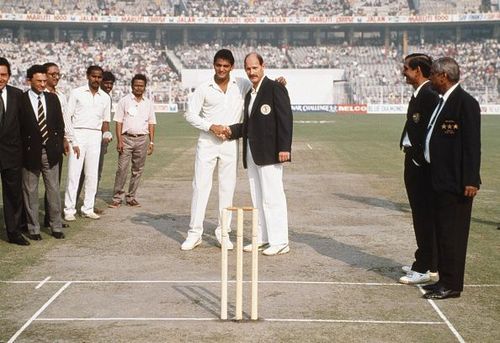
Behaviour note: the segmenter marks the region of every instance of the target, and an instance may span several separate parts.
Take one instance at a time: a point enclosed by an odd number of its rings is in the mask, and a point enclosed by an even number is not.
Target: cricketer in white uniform
[[[223,133],[227,126],[241,121],[245,95],[251,89],[251,83],[247,79],[229,76],[234,64],[234,58],[230,50],[222,49],[214,55],[214,77],[198,86],[190,99],[188,109],[185,115],[186,120],[193,126],[201,131],[199,137],[196,150],[194,178],[192,183],[193,191],[191,209],[191,218],[187,238],[181,246],[181,250],[191,250],[202,243],[203,225],[207,204],[211,189],[214,169],[218,166],[219,196],[219,206],[218,225],[215,232],[217,239],[221,243],[221,220],[220,216],[222,209],[232,206],[232,202],[236,183],[238,144],[238,140],[224,140]],[[228,240],[228,247],[232,249],[232,243]]]

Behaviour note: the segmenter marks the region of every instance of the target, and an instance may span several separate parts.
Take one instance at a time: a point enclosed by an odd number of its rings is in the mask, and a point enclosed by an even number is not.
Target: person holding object
[[[99,157],[102,139],[110,135],[109,128],[111,99],[100,87],[103,71],[101,67],[93,65],[87,68],[87,76],[88,84],[71,91],[67,108],[66,133],[71,147],[68,162],[68,178],[65,197],[64,220],[69,221],[74,221],[76,212],[76,195],[82,168],[85,167],[84,198],[84,203],[81,209],[82,216],[92,219],[101,218],[94,211],[95,194],[97,190]]]
[[[259,210],[258,240],[259,249],[263,249],[263,254],[268,256],[289,253],[287,206],[282,178],[283,174],[283,163],[291,160],[291,153],[293,122],[293,116],[289,97],[286,88],[278,82],[268,79],[264,74],[265,68],[262,56],[256,53],[250,53],[245,58],[245,71],[252,84],[252,88],[246,95],[244,105],[244,116],[243,123],[234,124],[224,131],[228,138],[234,139],[243,137],[243,166],[248,169],[248,175],[253,206]],[[251,244],[244,247],[247,252],[252,250]]]
[[[142,74],[136,74],[131,81],[132,94],[127,95],[120,100],[117,106],[114,118],[116,125],[117,149],[119,154],[118,161],[118,166],[115,179],[112,203],[107,206],[111,208],[117,208],[121,205],[123,195],[125,195],[127,205],[135,207],[139,207],[140,205],[136,198],[136,194],[146,161],[146,156],[152,154],[154,149],[154,136],[156,120],[153,102],[144,96],[146,88],[147,80],[146,76]],[[126,194],[124,190],[127,177],[129,162],[132,162],[131,171],[131,177],[129,183],[129,189]]]
[[[439,99],[438,95],[431,87],[429,77],[433,59],[424,54],[416,53],[407,56],[404,60],[403,73],[407,83],[411,85],[414,89],[408,108],[405,125],[401,136],[400,147],[405,152],[404,169],[404,182],[411,209],[414,229],[417,246],[414,263],[410,266],[404,266],[402,271],[407,273],[398,280],[401,284],[418,284],[428,282],[432,280],[437,281],[437,251],[430,199],[430,174],[428,166],[424,159],[423,146],[426,130],[431,115]]]
[[[59,169],[64,149],[64,121],[60,102],[56,94],[45,92],[47,77],[47,68],[41,65],[33,65],[27,71],[27,78],[31,88],[22,95],[19,119],[21,136],[23,143],[23,165],[22,176],[23,196],[29,233],[32,240],[41,240],[39,217],[39,204],[38,189],[40,174],[42,174],[46,193],[47,202],[45,212],[49,212],[49,223],[52,234],[57,240],[65,237],[62,231],[61,202],[59,187]]]
[[[423,296],[428,299],[442,299],[459,297],[463,289],[467,244],[470,226],[473,198],[477,195],[480,185],[480,165],[481,149],[480,126],[480,107],[478,101],[460,87],[460,69],[456,61],[448,56],[434,61],[431,69],[430,80],[433,88],[441,95],[441,99],[433,112],[428,125],[425,139],[424,156],[431,172],[433,220],[435,228],[438,251],[438,262],[439,282],[422,287],[429,292]]]

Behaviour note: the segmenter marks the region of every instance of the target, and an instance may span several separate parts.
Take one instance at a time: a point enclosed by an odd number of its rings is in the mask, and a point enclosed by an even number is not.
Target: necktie
[[[46,145],[46,143],[48,139],[48,129],[46,123],[46,119],[43,106],[42,104],[40,94],[38,97],[38,124],[39,126],[42,139],[42,145]]]
[[[4,102],[2,96],[3,92],[3,88],[1,91],[0,89],[0,124],[2,123],[2,119],[3,119],[5,113],[5,109]]]

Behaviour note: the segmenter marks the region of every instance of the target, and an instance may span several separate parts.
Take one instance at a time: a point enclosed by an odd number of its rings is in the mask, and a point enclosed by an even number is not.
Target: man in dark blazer
[[[411,85],[414,89],[408,108],[405,125],[401,136],[400,147],[405,153],[404,170],[404,181],[412,213],[413,224],[417,246],[415,253],[415,260],[411,266],[404,266],[403,271],[407,274],[399,279],[399,283],[410,284],[417,284],[429,282],[431,278],[437,281],[437,249],[435,241],[434,225],[432,219],[432,209],[430,205],[430,175],[428,166],[424,159],[424,142],[426,130],[431,115],[439,100],[438,94],[432,89],[428,78],[430,74],[432,59],[424,54],[417,53],[409,55],[404,59],[403,72],[407,83]]]
[[[18,121],[20,98],[22,94],[21,90],[7,85],[11,75],[10,64],[7,59],[0,57],[0,171],[2,182],[2,192],[3,200],[4,222],[6,227],[8,239],[10,243],[21,245],[27,245],[31,244],[22,235],[20,229],[22,210],[21,174],[22,162],[22,155],[21,140]]]
[[[45,92],[47,79],[46,67],[39,65],[34,65],[27,70],[27,79],[32,87],[22,94],[19,119],[23,150],[23,161],[22,182],[24,203],[26,211],[27,221],[30,238],[34,240],[42,240],[38,215],[39,204],[38,187],[40,175],[42,174],[46,192],[48,208],[44,210],[49,212],[49,222],[53,236],[58,239],[65,238],[62,230],[61,203],[59,187],[59,168],[64,150],[64,124],[60,101],[54,93]]]
[[[258,241],[261,249],[265,248],[263,254],[268,256],[289,253],[288,236],[287,205],[282,181],[283,169],[283,162],[291,161],[291,154],[293,119],[289,96],[286,88],[277,82],[264,77],[264,63],[262,57],[255,53],[251,53],[244,58],[245,70],[252,84],[252,88],[246,95],[244,105],[244,119],[242,124],[232,124],[228,130],[229,138],[236,138],[243,137],[243,163],[248,172],[253,206],[259,210],[259,220]],[[251,245],[245,247],[245,251],[251,251]]]
[[[424,149],[424,157],[430,165],[431,174],[433,217],[435,227],[438,250],[438,260],[439,282],[423,287],[428,292],[423,296],[428,299],[443,299],[460,296],[463,288],[467,243],[470,226],[473,199],[480,187],[480,157],[481,153],[480,130],[480,107],[477,101],[459,86],[460,72],[457,62],[451,58],[445,57],[435,61],[432,66],[430,78],[433,87],[442,97],[432,115],[428,126]]]

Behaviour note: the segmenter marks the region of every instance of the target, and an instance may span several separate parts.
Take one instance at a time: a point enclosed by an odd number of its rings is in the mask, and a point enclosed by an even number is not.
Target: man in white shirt
[[[188,235],[181,247],[182,250],[191,250],[202,243],[203,225],[206,208],[212,185],[213,170],[218,166],[219,196],[218,224],[215,233],[220,244],[221,241],[221,220],[220,216],[222,209],[232,206],[232,201],[236,183],[238,144],[237,140],[224,140],[218,137],[224,136],[225,126],[240,121],[242,113],[245,94],[250,90],[251,84],[247,79],[229,76],[234,64],[234,57],[230,50],[222,49],[214,55],[214,77],[198,86],[191,98],[185,117],[189,123],[200,131],[196,152],[191,213]],[[228,247],[232,249],[232,243],[228,241]]]
[[[71,146],[68,164],[68,181],[65,194],[65,201],[64,216],[66,221],[74,221],[76,212],[76,198],[78,185],[82,168],[85,168],[84,195],[84,203],[80,210],[84,217],[95,219],[101,218],[94,211],[94,203],[98,180],[98,166],[102,137],[109,134],[110,108],[111,104],[110,97],[100,87],[103,71],[101,67],[93,65],[87,68],[87,85],[74,89],[70,94],[67,110],[64,114],[66,126],[66,135]]]
[[[146,89],[147,80],[146,76],[142,74],[136,74],[131,80],[132,93],[125,96],[120,100],[116,108],[114,119],[116,123],[117,150],[119,154],[118,163],[118,168],[116,172],[113,195],[113,202],[107,207],[116,208],[121,205],[123,195],[125,195],[127,205],[135,207],[141,206],[136,199],[136,194],[144,168],[147,155],[152,155],[154,147],[154,133],[156,121],[153,101],[143,96]],[[130,162],[132,163],[131,170],[131,176],[127,194],[124,190],[127,177],[128,167]]]

